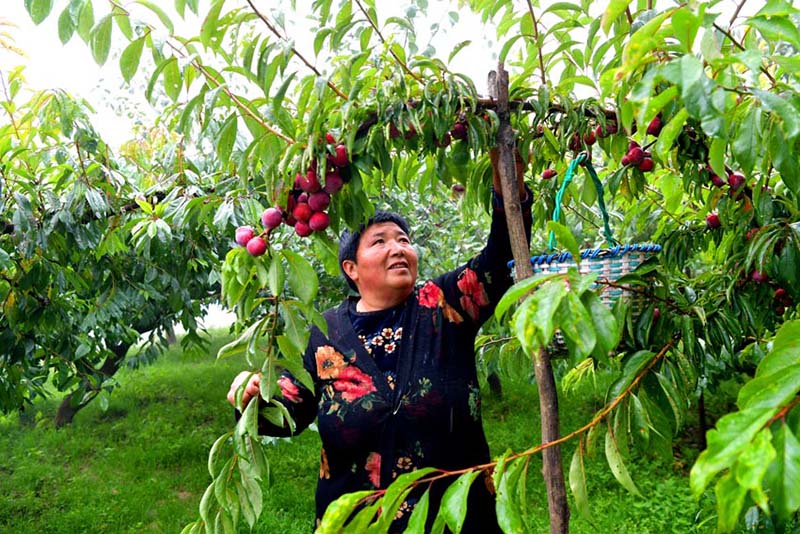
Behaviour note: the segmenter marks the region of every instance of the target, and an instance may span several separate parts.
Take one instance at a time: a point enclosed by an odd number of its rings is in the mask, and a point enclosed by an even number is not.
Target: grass
[[[45,400],[21,415],[0,416],[0,519],[0,532],[20,533],[129,532],[179,532],[183,526],[197,517],[197,505],[210,479],[206,467],[207,452],[216,438],[232,427],[232,412],[225,398],[230,380],[247,365],[237,358],[216,362],[213,355],[225,336],[215,335],[207,358],[186,360],[176,346],[151,366],[136,371],[122,370],[118,375],[120,386],[111,396],[105,412],[97,401],[78,414],[72,426],[56,431],[51,424],[59,399]],[[628,467],[644,497],[631,496],[614,479],[601,455],[587,461],[587,476],[593,520],[572,516],[571,533],[619,533],[712,532],[714,524],[710,509],[699,510],[688,489],[687,462],[646,457],[633,460]],[[318,471],[319,436],[309,430],[294,440],[279,440],[269,451],[273,481],[255,532],[309,533],[313,522],[313,497]],[[502,401],[484,396],[484,421],[492,452],[497,455],[509,448],[519,451],[539,442],[538,402],[534,385],[506,383]],[[583,425],[600,406],[600,399],[586,390],[562,398],[563,434]],[[540,455],[532,459],[528,479],[529,511],[533,532],[547,532],[547,502],[540,473]],[[562,449],[567,471],[574,443]]]

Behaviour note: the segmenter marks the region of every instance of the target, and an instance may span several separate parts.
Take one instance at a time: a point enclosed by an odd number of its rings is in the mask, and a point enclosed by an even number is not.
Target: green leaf
[[[785,16],[757,16],[748,18],[746,24],[758,30],[764,37],[768,41],[774,43],[782,41],[790,43],[796,50],[800,48],[800,31],[795,22],[789,18],[791,17]]]
[[[452,61],[455,56],[465,47],[471,44],[473,42],[470,40],[465,40],[458,43],[453,49],[448,56],[448,63]]]
[[[211,499],[215,492],[215,482],[212,482],[207,488],[204,493],[201,499],[199,507],[199,513],[203,521],[207,524],[209,523],[209,511],[212,500]]]
[[[330,504],[326,510],[324,515],[318,528],[318,532],[323,533],[335,533],[339,531],[355,509],[363,500],[375,492],[366,490],[343,495]]]
[[[520,499],[518,493],[520,484],[524,487],[525,481],[521,476],[529,458],[522,457],[508,463],[505,469],[501,474],[497,485],[496,512],[499,526],[506,533],[520,534],[526,531],[520,508]]]
[[[39,25],[50,13],[53,6],[53,0],[25,0],[24,5],[35,25]]]
[[[163,78],[165,94],[175,103],[178,99],[183,82],[180,71],[177,58],[173,58],[166,59],[166,63],[163,68]]]
[[[66,7],[61,13],[58,20],[58,30],[59,38],[62,44],[66,44],[72,37],[75,31],[75,23],[70,8]]]
[[[689,115],[688,111],[682,107],[663,127],[659,135],[655,146],[654,151],[662,161],[668,161],[670,152],[676,139],[683,129],[683,127]]]
[[[232,113],[226,120],[220,129],[217,141],[217,155],[221,164],[227,164],[230,160],[231,154],[236,141],[238,124],[238,118],[236,113]]]
[[[167,30],[169,34],[174,34],[174,27],[172,22],[168,15],[157,5],[147,0],[135,0],[135,3],[141,5],[145,7],[154,13],[160,20],[164,26]]]
[[[747,176],[749,176],[754,167],[757,153],[751,147],[759,146],[761,133],[761,118],[762,110],[756,106],[751,106],[747,113],[740,117],[740,120],[736,121],[738,129],[736,137],[733,141],[731,148],[733,154],[737,161],[741,166],[741,171]],[[724,176],[724,174],[716,173],[720,176]]]
[[[274,254],[271,261],[268,276],[268,283],[271,295],[278,297],[283,292],[285,280],[285,274],[283,266],[282,257],[280,254]]]
[[[641,27],[633,33],[630,39],[623,49],[622,56],[623,66],[628,72],[640,68],[642,62],[650,62],[653,50],[659,46],[661,40],[656,37],[656,33],[660,30],[662,25],[674,9],[667,9],[660,14],[652,18]]]
[[[553,315],[552,319],[556,327],[560,328],[570,350],[570,360],[576,363],[593,352],[596,344],[596,335],[590,315],[578,296],[576,291],[569,290]]]
[[[311,303],[317,293],[319,283],[317,275],[310,262],[295,252],[285,249],[282,252],[288,263],[289,267],[288,279],[289,285],[293,292],[301,300],[306,303]]]
[[[130,83],[138,68],[144,45],[145,38],[142,37],[131,42],[124,50],[120,57],[120,70],[125,82]]]
[[[408,534],[425,534],[425,527],[428,514],[430,497],[429,494],[430,490],[427,488],[415,506],[409,520],[405,533]]]
[[[482,471],[470,471],[463,474],[454,482],[448,487],[443,496],[440,511],[448,527],[453,530],[456,534],[461,531],[466,516],[467,506],[467,499],[472,482]]]
[[[578,511],[585,519],[591,520],[591,512],[589,504],[584,465],[584,454],[583,445],[582,441],[576,449],[571,462],[569,473],[569,484],[575,500],[575,504]]]
[[[125,10],[115,5],[112,9],[112,16],[117,25],[124,36],[129,42],[133,37],[133,31],[130,20],[129,14]]]
[[[800,347],[798,347],[797,340],[800,339],[800,320],[793,320],[785,323],[781,326],[772,342],[772,347],[770,351],[759,364],[755,374],[756,378],[764,376],[769,376],[781,372],[786,368],[800,363]]]
[[[94,26],[94,20],[93,5],[91,1],[88,0],[84,1],[79,13],[78,18],[77,32],[83,41],[88,43],[92,34],[92,29]]]
[[[109,53],[113,26],[113,19],[111,15],[107,15],[100,20],[92,30],[91,35],[90,47],[94,60],[98,65],[102,65],[106,62]]]
[[[643,497],[631,478],[621,456],[615,437],[612,432],[608,430],[605,437],[605,452],[607,460],[612,472],[621,485],[636,496]]]
[[[781,97],[770,92],[754,88],[752,92],[759,100],[766,110],[771,111],[780,122],[788,140],[792,145],[795,141],[800,133],[800,110],[791,102]]]
[[[562,278],[564,274],[558,273],[551,274],[541,274],[518,282],[506,291],[495,309],[495,317],[500,320],[511,306],[515,304],[522,297],[540,285],[556,278]]]
[[[515,42],[521,38],[525,36],[521,33],[515,35],[503,43],[500,54],[498,60],[503,63]]]
[[[252,528],[262,513],[263,501],[262,489],[257,479],[246,475],[245,470],[240,468],[240,475],[242,491],[239,495],[239,501],[247,523]]]
[[[281,307],[283,311],[283,316],[285,323],[285,333],[296,348],[298,352],[302,353],[307,343],[309,331],[307,322],[299,312],[296,301],[283,301]]]
[[[720,418],[715,429],[710,430],[707,434],[707,448],[700,455],[692,468],[690,475],[690,486],[695,497],[699,498],[713,477],[722,470],[733,464],[738,456],[772,416],[773,411],[768,409],[749,409],[728,414]]]
[[[746,488],[751,489],[756,489],[761,487],[763,479],[770,464],[776,458],[776,452],[772,444],[772,435],[769,428],[763,428],[746,447],[742,453],[738,456],[735,466],[735,475],[737,483]]]
[[[619,339],[621,331],[613,314],[597,295],[593,291],[585,294],[582,299],[587,310],[589,311],[596,335],[596,343],[594,354],[598,359],[603,360],[607,358],[609,353],[615,349],[619,343]]]
[[[412,488],[411,485],[421,478],[436,471],[436,469],[428,467],[400,475],[397,479],[393,481],[387,489],[381,502],[381,515],[379,520],[376,524],[376,530],[381,531],[388,530],[398,510],[405,500]]]
[[[747,491],[747,489],[739,485],[736,481],[732,473],[728,473],[718,481],[715,490],[717,501],[718,525],[718,531],[725,532],[729,532],[734,530],[739,518]]]
[[[785,405],[800,392],[800,363],[796,363],[768,375],[763,373],[745,384],[739,392],[737,403],[742,409],[776,409]],[[795,352],[800,354],[800,348]]]
[[[620,15],[624,13],[631,1],[632,0],[611,0],[608,6],[602,16],[601,21],[601,26],[604,32],[608,35],[613,23]]]
[[[546,230],[554,232],[558,241],[568,250],[576,264],[576,265],[580,266],[580,249],[578,244],[569,228],[564,225],[554,221],[548,221]]]
[[[219,15],[224,3],[224,0],[215,0],[204,21],[203,22],[200,35],[200,41],[204,46],[208,47],[213,37],[215,37],[218,27],[218,23]]]
[[[674,12],[672,16],[672,24],[674,35],[680,40],[682,47],[684,53],[689,54],[693,52],[695,39],[702,22],[701,18],[696,15],[687,7],[682,7]]]
[[[233,433],[229,432],[222,435],[215,441],[210,450],[208,457],[208,469],[211,477],[215,478],[219,472],[217,464],[218,460],[218,455],[222,446],[231,438],[232,434]]]
[[[676,428],[681,428],[684,414],[684,404],[683,400],[679,395],[674,385],[670,379],[662,373],[656,372],[655,374],[660,385],[669,403],[674,415],[676,423]]]
[[[770,492],[771,498],[780,517],[787,519],[800,509],[800,494],[797,490],[800,486],[800,443],[788,424],[781,424],[775,433],[774,446],[776,453],[775,461],[771,464],[766,477],[766,485]]]
[[[562,278],[553,280],[544,285],[530,296],[516,312],[514,320],[516,328],[515,332],[525,350],[530,353],[535,347],[547,345],[555,332],[554,317],[563,299],[568,293],[566,281]]]

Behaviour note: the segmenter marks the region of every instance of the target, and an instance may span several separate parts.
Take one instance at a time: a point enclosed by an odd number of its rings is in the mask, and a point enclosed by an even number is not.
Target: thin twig
[[[88,183],[88,177],[86,173],[86,169],[80,150],[80,143],[77,138],[75,141],[75,146],[78,159],[81,170],[82,178]]]
[[[740,12],[747,0],[742,0],[737,6],[730,20],[728,25],[730,29],[732,27]]]
[[[251,0],[247,0],[247,2],[253,11],[264,23],[269,29],[274,34],[281,40],[288,41],[288,39],[279,32],[275,27],[255,6]],[[314,73],[317,77],[324,77],[320,71],[312,64],[293,46],[291,46],[292,53]],[[341,98],[345,100],[349,100],[347,96],[334,84],[330,80],[326,79],[326,83],[331,90]]]
[[[289,144],[294,144],[297,142],[290,138],[267,123],[257,114],[246,105],[234,94],[230,91],[225,83],[221,82],[209,73],[197,59],[193,59],[191,63],[207,80],[211,81],[225,93],[240,109],[244,113],[261,125],[265,129],[271,133]],[[172,50],[184,57],[183,52],[170,43],[169,45]]]
[[[386,41],[376,24],[369,15],[359,0],[355,0],[355,2],[383,44],[385,45]],[[400,59],[389,46],[389,52],[403,69],[418,82],[422,85],[423,80],[409,68],[407,64]]]
[[[775,422],[779,420],[784,419],[790,410],[797,405],[800,404],[800,395],[798,395],[784,407],[764,425],[764,429],[770,426]]]
[[[537,50],[542,84],[546,86],[547,85],[546,78],[546,73],[543,59],[542,48],[539,43],[539,39],[538,22],[536,18],[531,0],[527,0],[530,15],[532,19],[533,25],[533,34],[537,44]]]
[[[746,50],[744,46],[736,40],[734,36],[727,30],[726,30],[717,24],[714,22],[713,27],[719,31],[733,43],[736,47],[742,51]],[[759,68],[762,73],[766,75],[771,82],[774,87],[777,83],[776,81],[769,71],[762,65]]]

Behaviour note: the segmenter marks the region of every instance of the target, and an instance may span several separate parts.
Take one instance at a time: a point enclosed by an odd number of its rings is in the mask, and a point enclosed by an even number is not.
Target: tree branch
[[[738,49],[742,51],[747,49],[739,42],[735,38],[729,31],[714,23],[713,26],[715,29],[719,31],[733,43]],[[777,83],[776,80],[766,68],[762,64],[759,68],[762,73],[765,74],[774,87]]]
[[[213,82],[215,86],[221,88],[224,93],[233,101],[240,110],[262,126],[266,130],[279,138],[289,144],[295,144],[295,141],[265,122],[259,115],[254,112],[246,105],[234,94],[228,89],[227,84],[221,82],[209,73],[196,58],[190,62],[207,80]],[[169,43],[170,48],[182,57],[186,56],[180,49]]]
[[[371,26],[376,33],[383,44],[386,45],[386,41],[376,24],[369,15],[359,0],[355,0],[356,4],[364,15]],[[389,52],[401,67],[420,84],[423,84],[423,80],[408,67],[406,63],[401,60],[389,46]]]
[[[541,79],[543,85],[547,85],[546,78],[546,73],[543,59],[542,48],[539,44],[539,39],[538,22],[536,18],[531,0],[527,0],[530,15],[532,19],[533,25],[534,39],[536,40],[538,57]]]
[[[560,445],[587,432],[602,422],[624,399],[628,397],[655,365],[658,361],[662,359],[673,346],[676,340],[674,338],[662,348],[635,377],[629,386],[618,395],[608,404],[596,414],[592,420],[578,429],[556,440],[549,442],[543,442],[522,452],[510,455],[504,460],[507,462],[531,455]],[[436,473],[419,479],[410,485],[412,487],[433,482],[440,479],[457,476],[474,471],[492,471],[498,463],[497,461],[452,471],[440,470]],[[385,494],[386,490],[377,490],[366,498],[371,498]],[[791,405],[800,402],[799,396]]]
[[[737,6],[729,22],[729,28],[732,27],[740,12],[747,0],[742,0]]]
[[[255,14],[260,18],[273,34],[275,34],[280,40],[289,41],[285,36],[281,35],[271,22],[257,9],[251,0],[247,0],[247,2]],[[292,53],[314,73],[317,77],[324,77],[316,67],[312,64],[293,46],[291,46]],[[325,79],[328,86],[336,95],[345,100],[349,100],[347,96],[334,84],[329,80]]]

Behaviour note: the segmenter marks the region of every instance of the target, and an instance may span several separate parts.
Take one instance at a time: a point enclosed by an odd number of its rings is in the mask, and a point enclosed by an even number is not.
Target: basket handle
[[[561,211],[562,199],[567,187],[571,182],[578,166],[582,165],[591,178],[597,192],[598,203],[603,220],[605,238],[609,246],[613,246],[617,243],[612,234],[609,224],[608,215],[603,197],[604,193],[603,186],[586,152],[581,152],[576,158],[572,160],[566,172],[563,183],[556,195],[552,220],[558,223],[561,216]],[[551,252],[555,247],[556,241],[554,231],[551,230],[549,234],[548,247]]]

